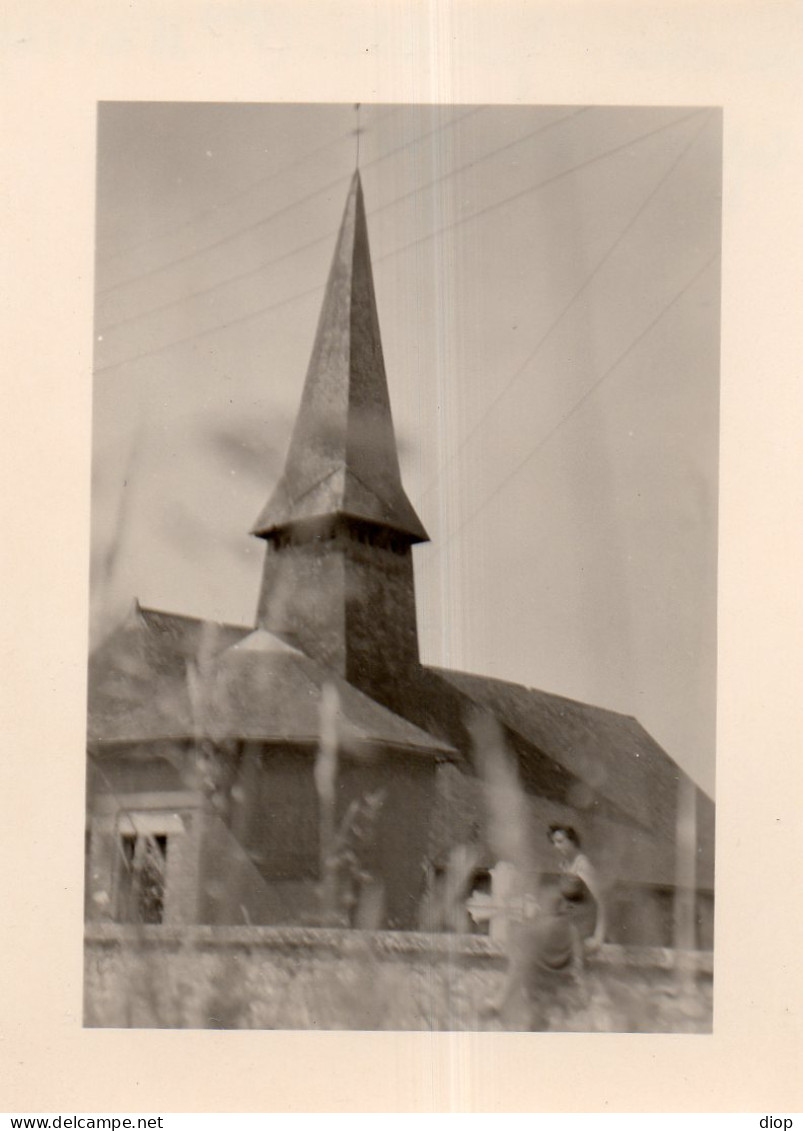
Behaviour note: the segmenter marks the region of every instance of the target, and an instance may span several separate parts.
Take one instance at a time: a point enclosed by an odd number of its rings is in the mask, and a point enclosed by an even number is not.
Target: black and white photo
[[[100,102],[98,110],[90,635],[87,748],[84,1024],[88,1027],[703,1033],[712,1031],[722,116],[715,107]]]

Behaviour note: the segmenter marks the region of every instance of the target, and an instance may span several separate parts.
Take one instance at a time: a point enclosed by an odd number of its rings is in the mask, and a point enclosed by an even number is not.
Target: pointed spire
[[[267,538],[275,531],[309,519],[340,515],[383,526],[405,535],[412,544],[429,539],[402,486],[382,350],[370,258],[366,218],[359,169],[352,179],[328,280],[300,406],[282,478],[254,527],[253,534]]]

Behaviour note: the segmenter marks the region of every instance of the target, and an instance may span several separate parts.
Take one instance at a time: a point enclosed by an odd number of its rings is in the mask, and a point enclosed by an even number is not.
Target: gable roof
[[[489,709],[508,726],[546,752],[590,787],[619,804],[630,813],[650,814],[647,822],[650,826],[667,810],[665,790],[675,791],[683,773],[635,718],[549,693],[493,678],[435,668],[440,676],[467,694],[477,703]]]
[[[472,776],[476,773],[475,757],[476,729],[483,714],[493,715],[502,729],[502,738],[517,761],[522,786],[532,796],[537,796],[557,805],[571,805],[573,800],[585,795],[589,807],[602,816],[624,825],[646,828],[643,812],[630,810],[615,796],[598,788],[598,783],[592,784],[579,772],[579,768],[559,759],[548,743],[541,744],[527,728],[517,729],[512,719],[499,709],[499,703],[479,693],[479,687],[470,681],[483,677],[467,677],[465,682],[460,678],[462,674],[417,664],[409,668],[391,683],[383,682],[369,692],[385,706],[453,746],[459,753],[458,762],[462,770]]]
[[[141,608],[136,601],[126,618],[89,657],[88,736],[90,744],[109,742],[140,742],[191,736],[196,732],[187,685],[187,665],[201,657],[205,660],[248,634],[247,628]]]
[[[690,780],[635,718],[549,693],[497,679],[434,668],[438,676],[490,712],[513,733],[562,766],[582,788],[572,785],[563,801],[580,812],[590,809],[597,795],[626,814],[639,827],[630,834],[651,859],[642,861],[655,882],[672,882],[678,796],[682,782]],[[698,861],[701,881],[713,883],[713,802],[695,785],[700,835]],[[517,753],[526,785],[528,754],[526,747],[519,746]],[[650,845],[642,836],[649,833]]]
[[[503,727],[505,739],[518,760],[521,779],[544,823],[571,812],[595,814],[619,828],[616,839],[624,856],[618,863],[616,873],[635,882],[673,884],[678,789],[684,774],[636,720],[628,716],[498,679],[420,666],[391,709],[318,665],[291,643],[267,631],[145,609],[135,604],[126,619],[90,658],[88,738],[93,749],[203,738],[292,744],[307,747],[319,741],[321,692],[327,682],[338,690],[338,727],[344,752],[365,753],[376,747],[400,751],[407,756],[456,761],[471,771],[471,710],[489,711]],[[713,887],[714,803],[698,789],[698,886]]]
[[[324,684],[334,685],[338,695],[340,724],[346,748],[390,747],[413,754],[441,758],[455,755],[454,748],[380,705],[343,680],[326,671],[293,646],[266,631],[216,623],[134,607],[128,617],[90,659],[89,706],[89,741],[95,745],[203,738],[315,744],[320,734],[319,705]]]

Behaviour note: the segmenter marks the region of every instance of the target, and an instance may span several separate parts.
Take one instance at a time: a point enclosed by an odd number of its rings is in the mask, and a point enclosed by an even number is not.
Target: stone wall
[[[502,984],[507,961],[501,949],[482,936],[252,927],[125,927],[109,924],[89,924],[85,944],[85,1023],[88,1027],[409,1030],[491,1030],[528,1028],[526,1011],[515,1007],[503,1019],[487,1016],[486,1005]],[[698,951],[688,955],[681,969],[672,950],[607,946],[589,960],[582,984],[545,1003],[544,1027],[556,1031],[661,1032],[710,1033],[712,1022],[712,956]]]

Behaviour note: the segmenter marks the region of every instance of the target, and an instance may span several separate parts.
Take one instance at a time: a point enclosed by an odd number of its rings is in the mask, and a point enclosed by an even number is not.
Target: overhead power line
[[[701,112],[694,111],[613,148],[547,178],[511,196],[495,202],[476,212],[444,225],[397,248],[376,259],[375,264],[379,264],[406,252],[447,232],[460,227],[558,181],[595,163],[606,159],[661,132],[688,120]],[[325,282],[286,298],[236,317],[227,321],[160,345],[134,355],[96,368],[95,374],[111,371],[137,362],[252,320],[301,300],[323,290]]]
[[[325,284],[320,284],[272,304],[233,318],[224,323],[188,335],[127,358],[94,369],[95,375],[121,368],[178,347],[220,332],[226,331],[235,326],[245,323],[294,303],[322,291]]]
[[[718,250],[694,274],[613,362],[589,387],[564,416],[527,453],[513,469],[483,501],[454,531],[447,535],[443,545],[450,543],[459,536],[544,447],[590,398],[616,371],[619,367],[663,319],[678,303],[719,257]]]
[[[258,179],[239,189],[232,195],[195,214],[177,227],[171,226],[152,233],[143,239],[100,257],[98,263],[105,264],[138,250],[159,239],[175,236],[186,229],[192,227],[288,172],[302,165],[307,161],[328,150],[342,145],[343,140],[349,136],[350,130],[306,153],[269,174]],[[376,126],[398,110],[394,107],[372,121],[372,125]]]
[[[324,243],[331,241],[337,232],[330,231],[248,270],[231,275],[210,286],[186,293],[178,298],[111,323],[107,323],[98,327],[101,333],[106,333],[158,313],[172,309],[190,300],[213,293],[230,284],[254,277],[276,265]],[[577,116],[586,111],[579,109],[524,136],[516,139],[448,173],[387,202],[371,212],[372,219],[383,212],[421,194],[430,188],[474,167],[506,150],[522,144],[549,129]],[[353,174],[349,173],[338,178],[304,198],[281,209],[267,218],[238,233],[240,235],[271,222],[281,215],[349,180]],[[367,168],[386,158],[382,157],[363,167]],[[229,242],[228,237],[219,243]],[[193,252],[187,259],[195,257]],[[391,156],[400,149],[385,156]]]
[[[408,250],[438,235],[488,214],[501,207],[516,201],[557,182],[565,177],[615,155],[664,131],[687,121],[705,111],[698,110],[649,131],[644,134],[629,140],[603,153],[587,159],[569,169],[561,171],[502,200],[489,205],[470,216],[448,224],[432,233],[420,237],[389,254],[396,255]],[[386,256],[376,262],[381,262]]]
[[[480,430],[487,426],[487,420],[527,370],[545,344],[581,296],[595,280],[603,268],[633,229],[698,140],[708,122],[704,122],[673,160],[669,167],[656,184],[577,290],[573,294],[539,339],[536,345],[483,412],[481,420],[473,426],[461,442],[448,463],[452,464]],[[443,464],[427,487],[423,491],[420,497],[424,498],[440,485],[444,475],[448,470],[448,464]]]
[[[111,285],[98,291],[99,297],[139,283],[190,261],[266,226],[290,211],[303,205],[318,196],[323,195],[347,180],[353,174],[349,173],[338,177],[303,197],[292,201],[269,215],[201,247],[197,248],[178,258],[157,266],[145,272]],[[433,130],[382,155],[363,165],[362,169],[368,169],[413,146],[421,143],[434,134],[451,127],[480,112],[481,107],[457,117]],[[279,173],[265,180],[273,180]],[[350,133],[341,136],[349,137]]]

